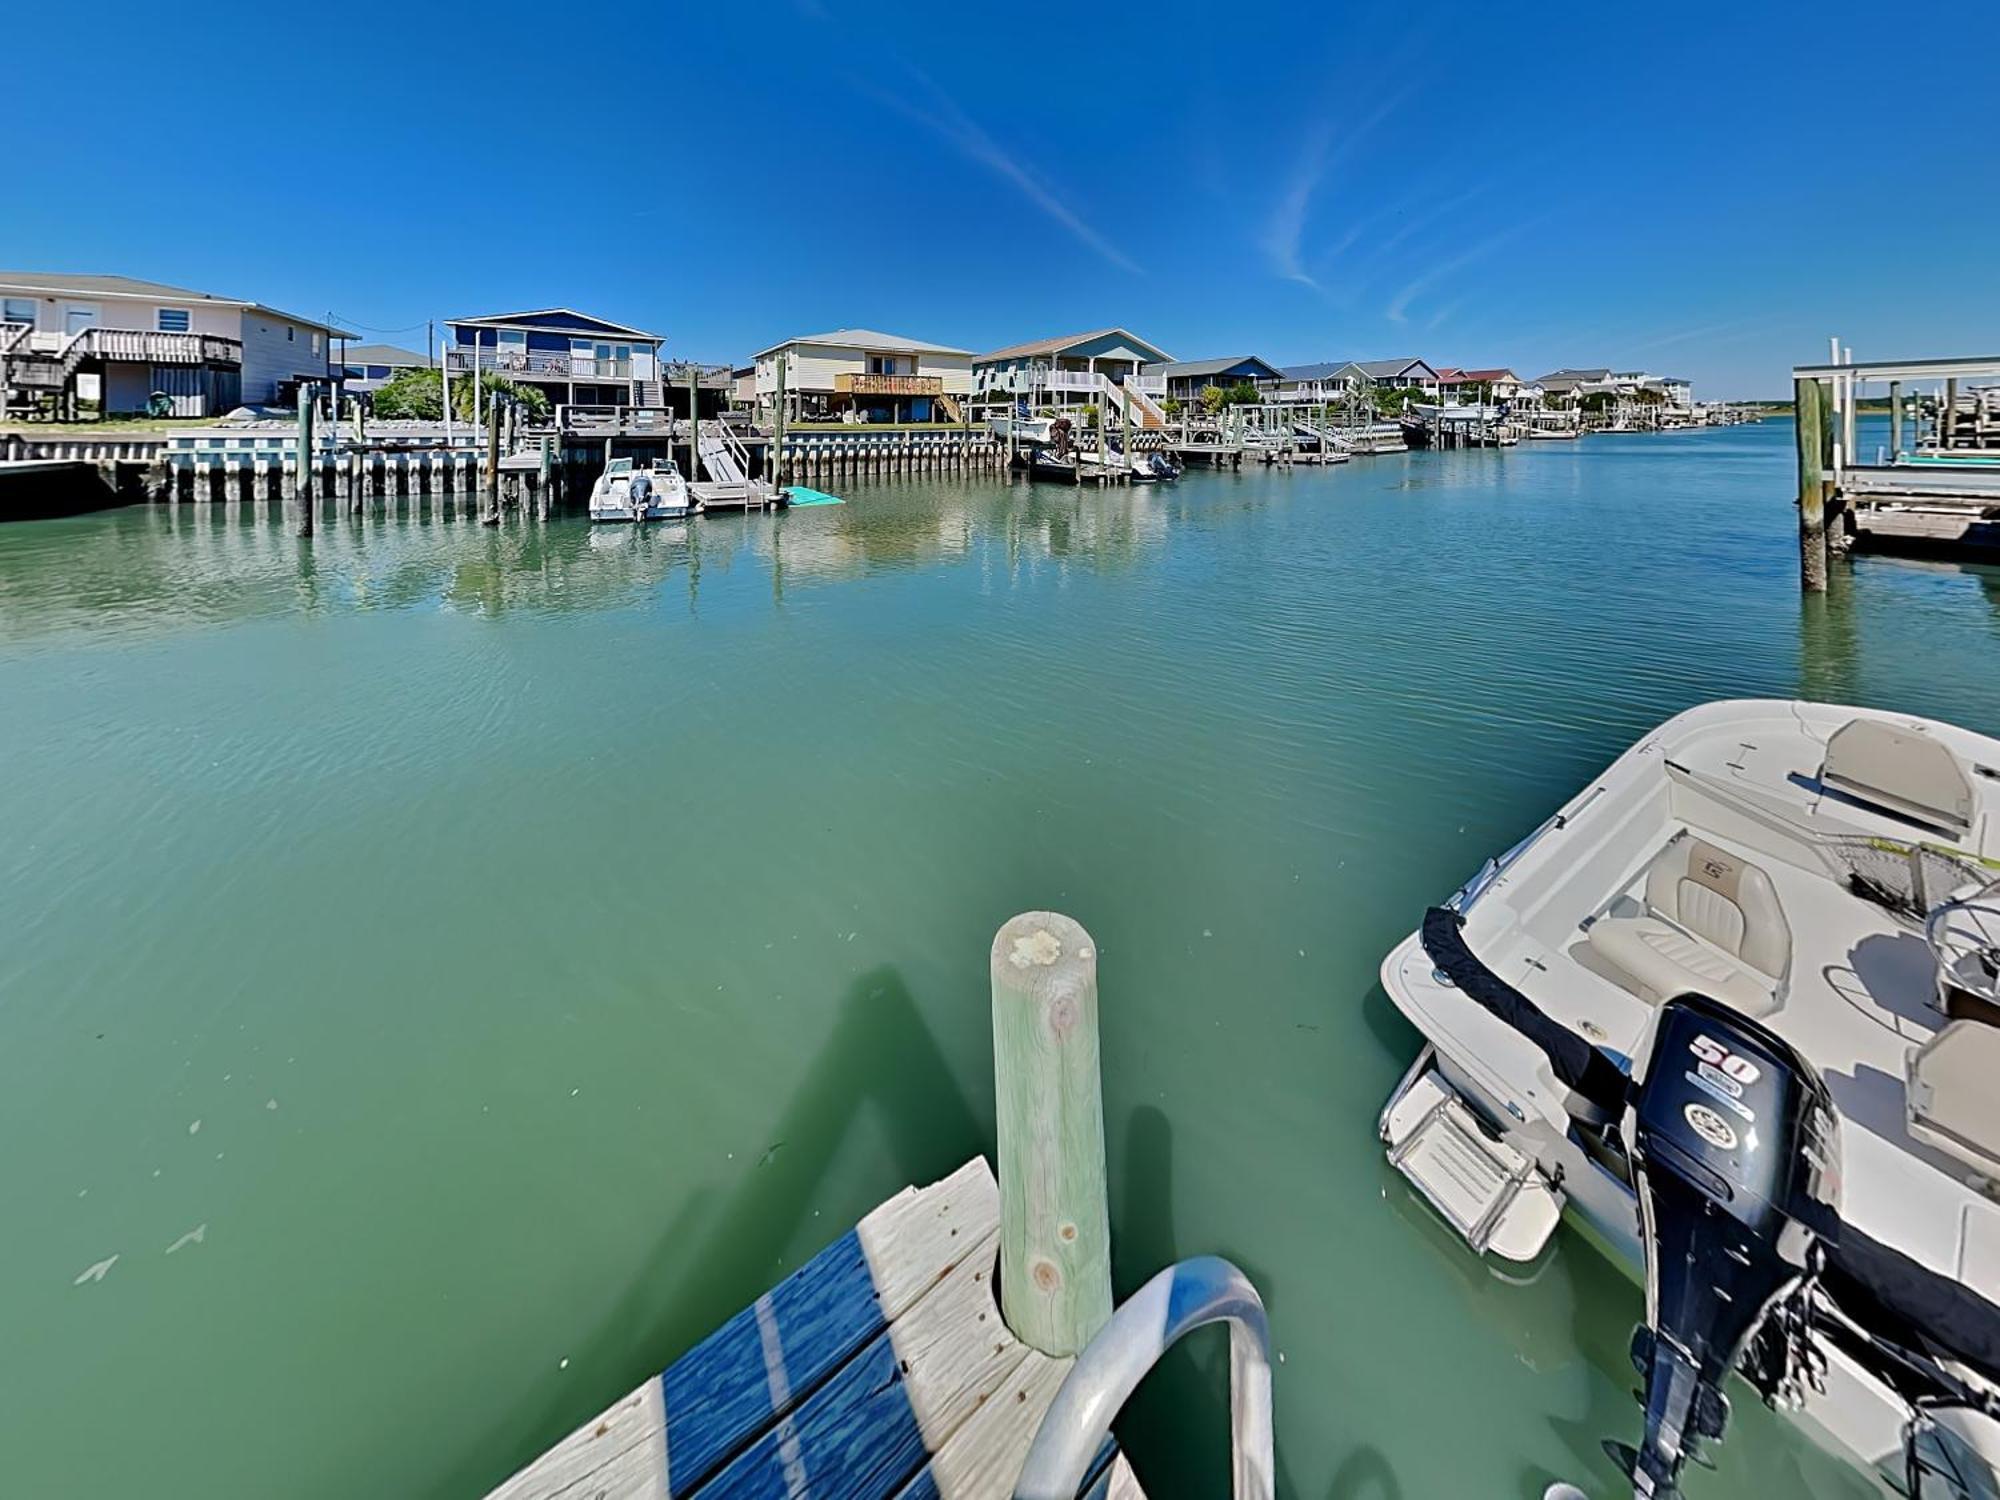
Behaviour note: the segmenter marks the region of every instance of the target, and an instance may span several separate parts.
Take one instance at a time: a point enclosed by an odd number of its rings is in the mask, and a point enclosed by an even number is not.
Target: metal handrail
[[[1043,1417],[1015,1486],[1015,1500],[1073,1500],[1126,1401],[1168,1348],[1193,1329],[1218,1321],[1230,1327],[1232,1474],[1233,1500],[1272,1500],[1274,1457],[1268,1324],[1261,1298],[1245,1274],[1220,1257],[1204,1256],[1183,1261],[1157,1274],[1115,1312],[1077,1359]]]

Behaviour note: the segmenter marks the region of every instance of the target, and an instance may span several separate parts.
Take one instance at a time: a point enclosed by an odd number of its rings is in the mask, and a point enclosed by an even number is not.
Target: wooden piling
[[[502,417],[497,402],[489,403],[490,423],[487,434],[487,443],[485,485],[488,508],[482,519],[482,525],[495,526],[500,525],[500,497],[499,474],[500,438]]]
[[[1000,1271],[1003,1315],[1015,1337],[1051,1356],[1077,1355],[1110,1317],[1112,1306],[1098,1035],[1096,946],[1080,924],[1058,913],[1032,912],[1013,917],[996,935],[990,957],[1001,1212]]]
[[[314,533],[314,489],[312,471],[314,404],[310,385],[300,383],[297,401],[296,460],[295,466],[298,513],[296,535],[300,538],[311,538]]]
[[[691,363],[687,367],[687,390],[689,406],[688,447],[688,466],[684,475],[686,482],[693,482],[701,477],[702,472],[699,465],[698,441],[699,437],[698,376],[696,366]]]
[[[1801,577],[1802,588],[1808,592],[1823,592],[1827,586],[1827,561],[1822,459],[1823,432],[1826,426],[1820,382],[1810,379],[1795,380],[1795,401]]]
[[[787,355],[781,351],[775,358],[775,400],[769,480],[774,488],[783,485],[784,438],[786,415]]]

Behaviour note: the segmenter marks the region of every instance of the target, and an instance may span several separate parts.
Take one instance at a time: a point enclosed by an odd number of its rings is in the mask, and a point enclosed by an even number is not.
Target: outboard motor
[[[1646,1431],[1641,1448],[1606,1442],[1642,1500],[1674,1500],[1682,1465],[1722,1432],[1729,1410],[1722,1383],[1775,1304],[1798,1293],[1819,1265],[1818,1241],[1837,1223],[1837,1124],[1825,1086],[1810,1065],[1769,1029],[1707,996],[1690,993],[1661,1006],[1649,1054],[1623,1125],[1635,1171],[1646,1267],[1647,1322],[1635,1331],[1632,1358],[1645,1378]]]

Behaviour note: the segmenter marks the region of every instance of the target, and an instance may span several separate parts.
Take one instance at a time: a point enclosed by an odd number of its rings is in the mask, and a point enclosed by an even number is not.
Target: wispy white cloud
[[[1498,249],[1516,237],[1529,226],[1526,222],[1481,240],[1462,252],[1434,265],[1405,284],[1384,309],[1384,315],[1388,320],[1399,323],[1406,322],[1409,306],[1423,292],[1440,281]]]
[[[1332,136],[1330,125],[1321,124],[1310,136],[1267,222],[1261,241],[1276,275],[1317,289],[1319,283],[1305,271],[1301,259],[1301,245],[1307,213],[1314,193],[1326,169],[1326,159]]]
[[[1333,121],[1323,121],[1305,134],[1298,157],[1264,225],[1260,242],[1275,275],[1320,290],[1320,283],[1306,268],[1303,244],[1313,198],[1334,168],[1357,148],[1402,99],[1408,90],[1401,90],[1386,100],[1336,140]]]
[[[905,66],[929,94],[933,110],[921,109],[907,99],[860,83],[856,86],[879,102],[923,126],[960,153],[1010,183],[1035,206],[1112,265],[1136,274],[1144,274],[1141,267],[1079,214],[1024,162],[1006,149],[971,118],[925,72],[911,64]]]

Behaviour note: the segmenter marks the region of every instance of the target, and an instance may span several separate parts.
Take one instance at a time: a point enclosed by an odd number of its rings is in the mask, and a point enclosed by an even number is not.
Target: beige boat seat
[[[1769,876],[1763,869],[1684,832],[1656,856],[1647,870],[1644,889],[1645,915],[1601,918],[1588,928],[1588,943],[1594,954],[1628,977],[1640,997],[1655,1004],[1691,990],[1706,994],[1756,1018],[1778,1009],[1779,993],[1791,959],[1792,935]]]
[[[2000,1181],[2000,1029],[1973,1020],[1951,1022],[1910,1055],[1906,1099],[1911,1136],[1959,1160],[1988,1180]]]
[[[1874,719],[1855,719],[1829,736],[1820,776],[1822,785],[1896,814],[1962,835],[1970,829],[1976,810],[1975,792],[1965,767],[1948,747],[1926,734]]]

